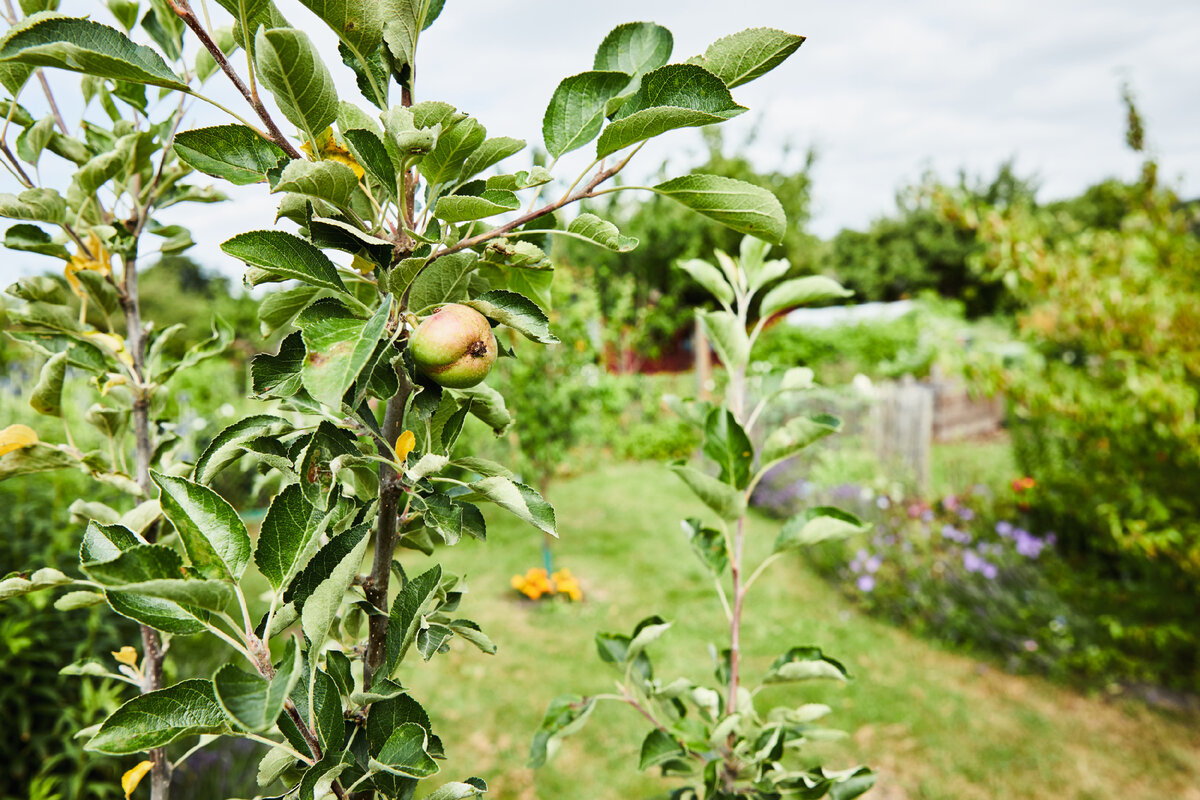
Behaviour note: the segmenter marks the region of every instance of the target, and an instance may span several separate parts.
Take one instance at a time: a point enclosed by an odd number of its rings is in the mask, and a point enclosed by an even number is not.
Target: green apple
[[[476,385],[486,377],[497,357],[497,343],[487,318],[474,309],[460,304],[448,304],[421,322],[410,338],[408,346],[418,370],[438,384],[450,388],[465,388]]]

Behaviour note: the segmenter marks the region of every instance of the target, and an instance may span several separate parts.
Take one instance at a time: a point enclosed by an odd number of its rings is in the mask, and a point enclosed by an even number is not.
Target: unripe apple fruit
[[[459,304],[448,304],[421,322],[410,338],[408,346],[418,370],[438,384],[450,388],[465,388],[476,385],[486,377],[497,357],[497,343],[487,318],[472,308]]]

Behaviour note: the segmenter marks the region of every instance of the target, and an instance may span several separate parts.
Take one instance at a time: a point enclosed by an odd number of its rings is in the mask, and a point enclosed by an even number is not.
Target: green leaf
[[[775,553],[824,541],[844,539],[856,534],[867,532],[871,528],[854,515],[833,507],[822,506],[811,508],[790,518],[784,524],[774,546]]]
[[[16,219],[57,224],[64,224],[67,206],[66,200],[57,192],[52,189],[35,188],[26,190],[15,196],[11,194],[0,194],[0,216]]]
[[[405,693],[374,702],[367,720],[368,752],[376,755],[380,753],[393,732],[406,723],[413,723],[419,725],[426,731],[432,733],[428,714],[415,699]]]
[[[409,308],[418,313],[444,303],[458,302],[465,299],[470,276],[476,265],[476,257],[470,252],[459,252],[438,258],[423,269],[412,283],[409,295]]]
[[[552,300],[551,289],[553,279],[553,271],[547,267],[526,268],[513,266],[498,267],[484,261],[480,268],[480,275],[486,279],[491,287],[498,289],[504,289],[530,298],[543,309],[550,309]],[[529,248],[542,252],[530,244]],[[518,243],[517,248],[523,245],[528,243]]]
[[[180,160],[197,170],[214,177],[225,179],[236,185],[244,185],[266,181],[268,173],[287,157],[283,150],[275,144],[264,139],[248,127],[232,124],[179,132],[174,139],[174,149]]]
[[[17,136],[15,144],[18,156],[22,159],[36,167],[42,152],[49,143],[54,133],[55,120],[53,116],[47,116],[25,129]]]
[[[34,225],[24,224],[18,224],[10,226],[5,233],[4,246],[10,249],[19,251],[32,252],[66,260],[70,260],[72,256],[64,245],[53,241],[52,237],[42,229]]]
[[[252,357],[250,367],[253,391],[259,396],[291,397],[301,390],[301,371],[305,355],[305,351],[301,331],[294,331],[280,343],[278,355],[260,354]]]
[[[423,616],[431,611],[431,607],[436,601],[442,577],[441,565],[436,565],[429,570],[406,582],[394,602],[390,611],[386,640],[384,673],[394,677],[414,641],[423,621]]]
[[[326,23],[346,45],[353,48],[360,56],[365,57],[374,52],[381,44],[383,32],[383,23],[382,4],[376,0],[300,0],[300,2],[312,11]]]
[[[259,787],[268,787],[282,776],[285,772],[296,764],[296,758],[289,751],[279,748],[268,750],[259,763],[257,778]]]
[[[399,726],[389,737],[381,749],[376,759],[389,772],[407,777],[424,778],[437,773],[439,769],[435,761],[431,758],[426,750],[428,735],[425,729],[417,723],[407,722]]]
[[[743,181],[716,175],[694,174],[673,179],[652,187],[655,192],[679,203],[736,231],[777,243],[782,241],[786,228],[786,215],[777,198],[768,190]]]
[[[81,567],[92,579],[109,589],[164,599],[183,605],[223,612],[235,596],[228,584],[220,581],[186,578],[182,559],[176,551],[163,545],[149,544],[134,544],[110,560],[85,562]]]
[[[783,309],[852,296],[853,292],[844,288],[836,280],[820,275],[811,275],[786,281],[769,290],[762,300],[759,313],[761,317],[768,317]]]
[[[700,67],[693,65],[666,65],[644,75],[638,90],[621,106],[614,120],[601,134],[597,144],[597,157],[604,157],[624,148],[674,129],[702,126],[722,122],[748,110],[733,101],[728,89],[720,79]]]
[[[530,171],[522,170],[515,173],[490,176],[486,180],[486,189],[499,189],[509,191],[521,191],[525,189],[544,185],[553,181],[553,175],[546,168],[535,165]]]
[[[524,140],[517,139],[510,137],[493,137],[485,140],[468,158],[464,164],[460,178],[464,180],[470,178],[525,148],[526,144]]]
[[[205,628],[197,610],[165,599],[138,594],[107,590],[104,597],[116,613],[165,632],[183,635],[197,633]],[[80,562],[107,561],[115,559],[124,551],[144,543],[136,535],[120,525],[102,525],[91,521],[85,532],[80,552]]]
[[[391,311],[390,303],[384,302],[366,322],[349,315],[324,314],[321,319],[303,326],[302,334],[307,353],[301,372],[302,383],[313,398],[337,411],[341,408],[343,396],[370,361],[383,334]]]
[[[40,442],[12,451],[0,457],[0,481],[19,475],[30,474],[80,466],[80,461],[69,453],[54,446]]]
[[[503,396],[496,390],[484,384],[480,384],[467,389],[456,390],[456,394],[470,399],[470,413],[489,426],[497,436],[503,435],[514,421],[514,417],[507,409]],[[481,473],[488,477],[493,476],[486,473]]]
[[[370,235],[351,225],[338,219],[319,217],[312,217],[309,223],[309,233],[313,243],[322,248],[332,248],[363,257],[385,269],[390,266],[394,246],[393,242]]]
[[[577,695],[561,695],[552,701],[547,710],[531,745],[528,767],[536,769],[544,765],[559,749],[562,739],[581,730],[594,709],[597,700],[592,697],[581,697]]]
[[[323,290],[313,286],[301,286],[274,292],[262,299],[257,312],[260,323],[260,332],[266,337],[283,327],[290,325],[295,316],[314,301],[323,295]]]
[[[734,298],[734,290],[719,269],[708,262],[700,259],[689,259],[676,262],[676,267],[684,271],[712,295],[727,307],[732,305]]]
[[[708,507],[725,520],[735,520],[745,512],[745,498],[742,492],[721,481],[682,463],[670,464],[670,469],[683,480]]]
[[[245,443],[262,436],[273,436],[291,428],[286,421],[273,415],[255,415],[241,419],[227,427],[214,437],[196,461],[193,473],[193,480],[204,485],[210,484],[217,474],[223,469],[236,461],[246,452]]]
[[[482,788],[472,783],[458,782],[450,782],[443,785],[433,792],[426,796],[425,800],[464,800],[468,798],[478,797],[486,794],[486,783]],[[472,780],[482,783],[479,778],[472,778]]]
[[[356,529],[360,531],[359,541],[349,553],[340,560],[305,600],[301,612],[301,624],[305,637],[315,646],[319,646],[325,641],[330,625],[336,616],[346,592],[350,587],[359,570],[370,539],[366,534],[366,525]]]
[[[149,47],[136,44],[116,29],[82,18],[72,18],[52,13],[36,14],[14,27],[0,46],[0,62],[16,62],[24,65],[60,68],[103,78],[153,85],[185,92],[187,87],[169,67],[159,54]]]
[[[544,115],[542,129],[547,151],[554,158],[588,144],[600,132],[608,103],[628,86],[631,75],[621,71],[591,71],[565,78],[556,88]]]
[[[450,622],[449,627],[455,635],[467,641],[486,654],[493,655],[497,652],[496,645],[482,632],[477,624],[469,620],[461,619]]]
[[[192,564],[208,577],[236,580],[240,578],[250,558],[251,548],[250,540],[244,524],[230,504],[210,489],[198,483],[152,471],[151,478],[161,488],[160,502],[164,514],[176,529]]]
[[[722,407],[717,407],[710,412],[705,422],[703,452],[717,464],[720,470],[719,479],[738,489],[745,489],[749,482],[754,456],[754,448],[742,427],[737,421],[732,412]]]
[[[703,526],[699,519],[689,518],[681,523],[694,552],[704,565],[714,577],[720,577],[729,566],[730,560],[725,538],[721,531],[714,528]]]
[[[313,509],[312,505],[306,500],[299,484],[290,484],[273,499],[262,524],[254,556],[256,565],[276,591],[290,579],[315,533],[315,527],[309,524]]]
[[[793,418],[772,432],[766,439],[763,445],[761,459],[763,468],[794,455],[815,442],[838,431],[842,423],[835,417],[826,413],[811,417],[802,416]]]
[[[669,30],[657,24],[646,22],[633,22],[617,26],[603,40],[596,53],[593,66],[595,70],[623,72],[630,76],[629,89],[633,88],[641,76],[668,63],[673,47],[673,37]]]
[[[40,376],[30,395],[30,404],[37,413],[52,416],[62,416],[61,399],[68,358],[68,354],[64,351],[54,355],[46,362],[41,371]]]
[[[712,311],[696,310],[707,337],[712,343],[722,363],[732,370],[749,362],[750,342],[742,323],[737,316],[727,311]]]
[[[520,201],[512,191],[496,189],[487,189],[478,196],[460,195],[443,196],[437,203],[434,214],[439,218],[450,223],[456,223],[481,219],[514,210],[520,207]]]
[[[257,275],[254,284],[289,279],[296,279],[315,286],[347,292],[332,261],[307,240],[283,231],[273,230],[258,230],[240,234],[222,243],[221,248],[225,253],[241,260],[250,266],[260,268],[266,275]]]
[[[229,732],[225,715],[216,700],[212,682],[193,678],[163,689],[138,696],[128,701],[103,722],[98,733],[85,746],[86,750],[115,755],[129,755],[163,746],[185,736],[203,734],[224,734]]]
[[[295,643],[295,639],[289,638],[279,667],[271,681],[244,671],[232,664],[228,664],[218,670],[213,679],[216,699],[231,721],[242,728],[254,732],[264,732],[273,727],[283,709],[284,702],[301,676],[300,652]]]
[[[255,39],[255,59],[260,79],[271,92],[285,117],[304,132],[309,142],[316,142],[319,134],[337,118],[338,100],[333,79],[308,36],[302,31],[290,28],[259,29]]]
[[[489,318],[507,326],[521,333],[531,340],[545,344],[552,344],[560,342],[550,330],[549,321],[544,312],[534,302],[519,294],[503,290],[493,290],[464,303]]]
[[[284,168],[277,183],[271,188],[271,194],[288,192],[325,201],[342,208],[350,206],[351,197],[358,184],[357,176],[350,167],[340,162],[329,160],[314,162],[302,160],[291,160]]]
[[[794,647],[774,661],[763,681],[764,684],[784,683],[819,678],[824,678],[845,681],[849,680],[849,674],[841,663],[824,655],[818,647]]]
[[[73,580],[57,569],[49,568],[43,568],[33,573],[28,579],[17,575],[0,580],[0,601],[11,597],[71,583]]]
[[[614,224],[593,214],[585,212],[580,214],[568,224],[567,231],[584,237],[609,250],[616,252],[629,252],[637,247],[639,243],[638,238],[622,235]]]
[[[482,145],[486,137],[486,129],[474,119],[467,118],[449,128],[443,130],[434,147],[422,160],[420,166],[421,173],[432,186],[452,186],[456,184],[468,158]]]
[[[799,48],[806,38],[770,28],[754,28],[724,37],[710,45],[703,56],[693,57],[688,63],[698,64],[716,75],[731,89],[760,77],[775,68]]]
[[[640,753],[638,770],[645,770],[675,759],[686,757],[686,750],[672,736],[657,728],[652,730],[643,741]]]
[[[383,142],[372,131],[360,129],[351,129],[342,131],[343,137],[356,160],[370,176],[386,190],[394,200],[397,196],[397,177],[394,165]]]
[[[321,584],[332,574],[339,564],[346,560],[366,536],[370,526],[359,525],[334,536],[314,555],[300,572],[292,580],[285,591],[283,599],[285,603],[293,603],[300,610]],[[323,519],[321,524],[328,526],[327,522]]]
[[[492,476],[473,482],[469,486],[475,493],[509,511],[524,521],[547,534],[557,537],[554,508],[532,487],[500,476]]]
[[[830,800],[852,800],[866,793],[875,785],[878,774],[863,766],[849,774],[838,778],[830,788],[829,795]]]

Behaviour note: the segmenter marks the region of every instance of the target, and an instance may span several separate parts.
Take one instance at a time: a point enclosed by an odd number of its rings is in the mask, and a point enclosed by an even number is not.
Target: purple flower
[[[943,526],[941,533],[943,538],[961,544],[966,544],[970,542],[972,538],[969,533],[960,530],[949,524]]]
[[[861,575],[856,582],[857,588],[864,593],[873,591],[875,585],[875,580],[873,576],[869,575]]]
[[[1043,538],[1044,542],[1049,546],[1053,547],[1057,543],[1057,538],[1056,534],[1052,531],[1047,531]]]
[[[1031,558],[1038,558],[1045,544],[1042,540],[1021,529],[1014,531],[1015,550],[1021,555]]]
[[[864,565],[866,571],[872,574],[876,573],[880,568],[882,564],[882,560],[877,554],[867,560]]]
[[[1009,538],[1013,531],[1013,526],[1010,522],[1002,520],[996,523],[995,528],[996,533],[1002,537]]]
[[[989,580],[995,579],[998,573],[997,567],[984,559],[972,550],[963,550],[963,565],[967,572],[974,573],[979,573]]]
[[[878,509],[884,510],[888,509],[891,504],[890,498],[885,495],[881,495],[876,498],[876,504]]]
[[[951,495],[944,498],[942,502],[943,507],[950,510],[953,510],[959,506],[959,501],[957,497],[953,495]]]
[[[975,512],[968,507],[965,506],[958,509],[958,514],[961,520],[969,522],[975,518]]]
[[[932,510],[926,509],[920,514],[920,518],[922,521],[927,523],[933,520],[934,514]]]

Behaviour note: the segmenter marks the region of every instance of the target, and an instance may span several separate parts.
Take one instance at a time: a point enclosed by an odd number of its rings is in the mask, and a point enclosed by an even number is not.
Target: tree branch
[[[237,74],[223,52],[194,14],[188,0],[166,0],[172,9],[196,35],[234,85],[254,110],[267,129],[269,139],[282,148],[291,159],[301,159],[302,155],[282,132],[268,112],[258,95],[256,90],[252,92]]]
[[[437,258],[477,246],[504,235],[529,222],[553,212],[572,203],[595,196],[593,193],[598,186],[621,171],[639,148],[635,148],[627,157],[613,167],[599,171],[580,189],[540,208],[526,213],[503,225],[473,237],[463,240],[432,255],[427,263],[431,263]]]
[[[403,490],[399,476],[390,465],[381,463],[379,469],[380,501],[373,561],[370,575],[364,582],[364,591],[367,601],[384,613],[369,618],[368,643],[364,666],[364,686],[369,689],[373,677],[383,665],[386,648],[388,597],[392,561],[398,536],[398,513]],[[387,401],[382,429],[383,441],[379,443],[380,456],[388,456],[387,448],[391,447],[401,433],[405,408],[412,388],[403,370],[398,368],[397,373],[401,383],[399,392]]]
[[[130,252],[124,257],[121,290],[119,296],[126,318],[126,347],[131,355],[133,373],[137,380],[132,410],[137,456],[137,481],[147,499],[152,496],[154,487],[149,474],[149,467],[154,452],[149,425],[149,400],[145,391],[144,334],[138,298],[137,249],[138,239],[135,235]],[[143,623],[141,630],[143,645],[143,695],[161,688],[163,655],[159,633]],[[170,791],[171,767],[162,748],[151,750],[151,800],[167,800]],[[152,530],[148,537],[152,542],[155,537]]]

